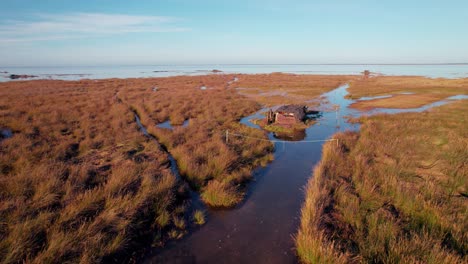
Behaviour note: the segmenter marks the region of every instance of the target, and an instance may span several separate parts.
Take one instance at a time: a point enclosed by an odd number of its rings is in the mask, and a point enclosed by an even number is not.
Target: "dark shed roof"
[[[306,114],[306,107],[302,105],[286,105],[279,107],[276,111],[276,112],[284,114],[292,113],[297,119],[302,121],[304,118]]]

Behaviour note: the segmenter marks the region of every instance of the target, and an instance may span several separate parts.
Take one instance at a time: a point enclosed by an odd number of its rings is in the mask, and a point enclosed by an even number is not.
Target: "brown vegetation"
[[[350,82],[350,86],[348,90],[350,98],[355,99],[365,96],[374,96],[392,94],[397,94],[407,92],[419,94],[421,93],[428,94],[433,94],[446,97],[459,94],[468,94],[468,78],[454,79],[437,78],[437,79],[415,76],[376,76],[376,77],[356,79]]]
[[[338,147],[335,142],[325,144],[321,162],[316,166],[313,177],[308,184],[306,201],[302,210],[301,226],[296,238],[297,253],[304,263],[348,263],[352,262],[375,263],[466,263],[468,250],[468,216],[467,212],[468,172],[467,162],[468,158],[468,104],[465,100],[440,107],[427,112],[392,115],[381,115],[360,119],[363,124],[360,133],[349,132],[337,134],[333,138],[340,138]]]
[[[351,107],[356,109],[363,110],[370,110],[374,108],[397,108],[402,109],[422,107],[422,106],[439,101],[445,99],[448,95],[440,94],[402,94],[396,95],[388,98],[382,98],[378,99],[357,101],[357,102],[352,104]]]
[[[140,116],[148,131],[157,138],[172,154],[176,160],[181,174],[190,184],[194,188],[200,191],[203,201],[212,207],[232,207],[242,200],[243,183],[251,177],[251,170],[260,165],[265,165],[272,157],[273,144],[266,141],[256,141],[248,138],[238,137],[230,139],[227,145],[224,134],[227,129],[236,133],[259,138],[266,138],[265,133],[239,124],[240,118],[253,113],[261,107],[257,104],[240,95],[233,89],[228,89],[228,83],[235,77],[231,75],[208,75],[206,76],[163,78],[153,80],[154,83],[140,83],[142,80],[128,80],[127,86],[122,89],[118,96],[125,102],[129,104]],[[169,119],[173,126],[182,124],[185,120],[189,120],[189,125],[185,127],[176,127],[172,130],[155,127],[157,123],[161,123]],[[155,85],[159,87],[158,91],[154,92],[149,88]],[[208,89],[202,90],[202,85]]]
[[[151,134],[156,135],[173,154],[184,178],[200,191],[205,202],[213,206],[233,206],[242,199],[242,183],[251,177],[251,170],[259,165],[265,165],[271,158],[272,144],[268,142],[255,143],[246,138],[232,138],[227,145],[223,136],[225,129],[257,137],[265,137],[264,133],[238,124],[240,118],[259,109],[259,105],[237,94],[235,90],[227,89],[234,76],[219,75],[213,76],[161,78],[155,79],[112,79],[106,80],[13,82],[0,84],[0,129],[13,131],[13,136],[0,139],[0,260],[5,263],[33,262],[42,263],[80,262],[85,263],[124,261],[143,242],[148,245],[146,238],[154,237],[153,244],[160,245],[168,238],[180,238],[185,232],[190,220],[202,224],[204,215],[187,216],[183,196],[184,189],[168,167],[168,156],[157,144],[142,134],[135,122],[134,112],[138,113]],[[191,120],[187,128],[180,127],[171,131],[154,126],[168,118],[172,124],[181,124],[186,118]]]
[[[335,75],[304,75],[276,73],[272,74],[239,75],[239,80],[236,84],[240,93],[249,97],[265,106],[274,106],[284,104],[302,104],[312,106],[314,103],[309,100],[317,97],[326,92],[336,88],[341,85],[351,80],[357,79],[357,76]]]
[[[154,242],[159,243],[164,239],[164,234],[173,227],[170,221],[158,221],[166,216],[170,218],[179,215],[172,208],[176,205],[177,185],[176,179],[167,167],[168,162],[167,155],[138,131],[132,112],[114,97],[121,81],[106,80],[73,82],[55,81],[44,81],[1,83],[0,88],[0,126],[13,130],[13,137],[0,141],[0,260],[5,263],[33,262],[44,263],[80,262],[85,263],[116,261],[121,255],[128,256],[140,240],[152,230],[160,234]]]

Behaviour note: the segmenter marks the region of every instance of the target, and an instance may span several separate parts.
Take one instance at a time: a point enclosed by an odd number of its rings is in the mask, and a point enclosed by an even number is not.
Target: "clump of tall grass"
[[[236,187],[228,183],[219,181],[217,180],[213,180],[208,183],[206,187],[202,190],[201,197],[204,202],[213,207],[221,207],[228,208],[234,206],[242,200],[242,193],[239,193]]]
[[[204,212],[200,210],[196,210],[193,215],[193,219],[195,224],[200,225],[201,225],[205,224],[206,220],[205,221],[205,216]]]

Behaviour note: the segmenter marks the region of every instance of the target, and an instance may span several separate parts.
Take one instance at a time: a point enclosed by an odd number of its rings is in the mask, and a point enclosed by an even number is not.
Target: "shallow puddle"
[[[171,120],[168,120],[162,123],[156,125],[157,127],[162,128],[173,130],[176,127],[187,127],[189,124],[189,119],[188,119],[184,121],[182,125],[178,126],[173,126],[170,121]]]
[[[8,129],[0,129],[0,141],[4,139],[10,138],[14,135],[13,134],[12,130]]]

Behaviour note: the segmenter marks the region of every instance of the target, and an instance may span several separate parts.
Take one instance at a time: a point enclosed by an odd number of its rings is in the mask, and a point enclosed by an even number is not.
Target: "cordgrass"
[[[468,147],[468,104],[465,100],[456,102],[421,113],[409,113],[393,115],[383,115],[361,118],[362,126],[360,133],[351,132],[339,133],[333,137],[339,139],[339,146],[334,142],[324,144],[322,159],[315,169],[306,191],[306,200],[302,210],[301,224],[296,237],[296,248],[300,260],[307,263],[467,263],[468,239],[466,232],[468,225],[468,204],[466,200],[468,185],[467,151]]]

